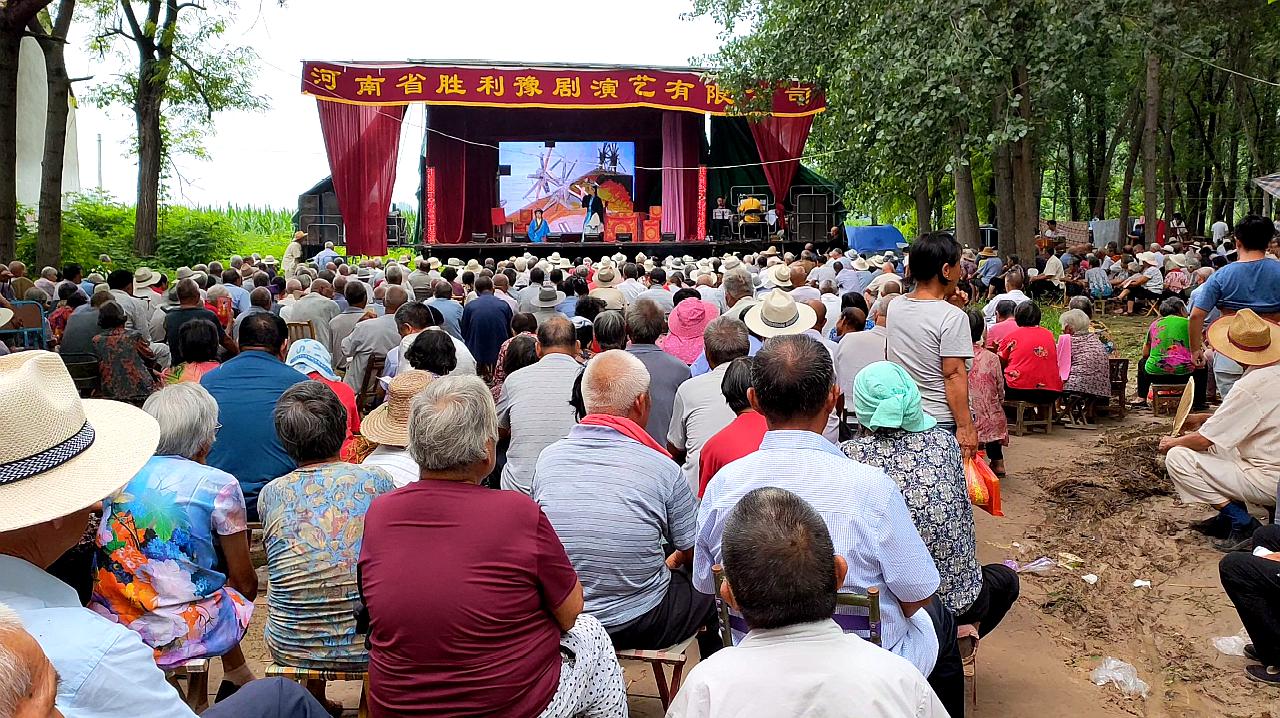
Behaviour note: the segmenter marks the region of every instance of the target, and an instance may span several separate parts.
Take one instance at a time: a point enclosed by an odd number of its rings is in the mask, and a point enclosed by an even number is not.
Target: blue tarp
[[[877,253],[889,250],[896,250],[906,242],[902,234],[894,225],[871,225],[873,226],[845,227],[849,247],[860,254]]]

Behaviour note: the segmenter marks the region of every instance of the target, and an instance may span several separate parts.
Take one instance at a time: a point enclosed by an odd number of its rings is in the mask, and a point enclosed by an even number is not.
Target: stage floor
[[[471,258],[500,260],[528,253],[543,259],[554,252],[571,259],[590,257],[598,261],[600,257],[620,253],[632,259],[638,252],[660,261],[669,255],[679,257],[687,255],[697,259],[735,253],[740,256],[765,250],[770,246],[776,247],[779,252],[793,251],[798,253],[804,245],[774,240],[746,240],[638,243],[621,243],[597,241],[587,242],[570,241],[534,243],[526,242],[443,244],[417,246],[414,251],[446,260],[453,257],[465,260]],[[397,249],[389,249],[389,254],[396,255]]]

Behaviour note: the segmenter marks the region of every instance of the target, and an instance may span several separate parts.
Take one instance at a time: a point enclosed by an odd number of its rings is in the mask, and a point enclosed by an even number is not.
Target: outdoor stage
[[[760,83],[739,98],[719,85],[714,74],[705,69],[606,65],[524,64],[481,61],[409,62],[304,61],[301,91],[316,98],[332,178],[300,196],[297,224],[309,249],[330,240],[345,246],[349,255],[381,256],[387,252],[387,225],[403,122],[409,104],[424,104],[417,222],[405,243],[492,257],[516,249],[556,251],[557,243],[529,246],[522,241],[533,231],[566,238],[581,233],[588,220],[599,221],[605,241],[594,247],[561,241],[559,247],[603,254],[619,236],[630,236],[636,252],[698,256],[760,248],[761,241],[706,242],[719,220],[754,221],[784,217],[790,243],[821,242],[840,213],[838,189],[800,163],[814,116],[826,108],[822,93],[801,81],[781,78]],[[727,200],[721,216],[711,217],[718,198]]]
[[[804,247],[774,239],[768,241],[748,240],[685,242],[630,243],[594,241],[588,242],[570,241],[478,243],[415,245],[415,251],[427,256],[432,256],[446,260],[451,257],[501,260],[527,253],[539,258],[544,258],[555,252],[566,258],[590,257],[597,261],[601,257],[621,253],[632,259],[638,252],[660,263],[667,256],[681,257],[687,255],[697,259],[722,256],[727,253],[736,253],[741,256],[766,250],[771,245],[780,253],[790,251],[797,253]],[[395,248],[390,248],[390,254],[396,255]]]

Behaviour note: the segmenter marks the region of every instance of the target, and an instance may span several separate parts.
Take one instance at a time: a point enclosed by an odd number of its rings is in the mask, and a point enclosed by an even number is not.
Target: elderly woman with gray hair
[[[234,476],[204,464],[218,428],[218,404],[199,383],[179,383],[164,388],[149,397],[142,408],[160,424],[160,440],[154,456],[120,492],[104,501],[103,514],[96,536],[96,571],[90,609],[139,633],[143,641],[154,649],[158,666],[167,670],[193,659],[222,656],[225,681],[218,694],[221,699],[254,678],[238,645],[249,624],[259,584],[250,558],[245,506],[241,488]]]
[[[346,463],[338,459],[348,427],[347,411],[335,393],[322,382],[310,380],[293,385],[280,396],[274,408],[274,426],[284,448],[299,468],[268,483],[259,493],[258,508],[262,522],[269,580],[267,602],[266,643],[275,664],[310,669],[338,671],[363,671],[368,661],[363,639],[357,632],[354,612],[359,599],[356,570],[364,528],[364,516],[375,496],[394,490],[393,480],[383,469]],[[336,710],[337,706],[325,700],[323,681],[309,687],[317,699]]]
[[[370,622],[370,701],[373,715],[500,715],[514,718],[627,715],[625,687],[610,639],[600,622],[583,612],[583,588],[551,523],[531,498],[517,491],[492,491],[478,484],[493,469],[499,424],[490,391],[478,377],[449,376],[432,381],[414,398],[409,425],[409,451],[420,467],[420,480],[375,500],[368,513],[360,562],[361,587]]]

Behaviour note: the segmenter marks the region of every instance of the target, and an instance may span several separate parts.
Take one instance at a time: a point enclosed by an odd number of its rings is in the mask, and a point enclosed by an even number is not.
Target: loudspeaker
[[[629,243],[633,241],[633,234],[629,232],[618,232],[615,237],[616,242],[621,243]]]
[[[474,243],[484,244],[489,242],[489,238],[488,234],[484,233],[471,233],[471,241]]]
[[[807,222],[798,222],[797,227],[798,241],[808,243],[817,243],[825,241],[826,230],[824,222],[817,222],[809,221]]]
[[[498,176],[510,176],[512,170],[511,165],[498,165]]]
[[[810,214],[826,214],[828,211],[828,197],[824,194],[806,194],[797,196],[797,213],[801,215]]]
[[[662,242],[676,242],[676,235],[673,233],[661,233],[660,238]]]

